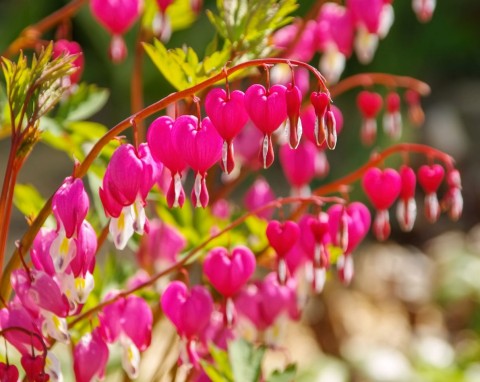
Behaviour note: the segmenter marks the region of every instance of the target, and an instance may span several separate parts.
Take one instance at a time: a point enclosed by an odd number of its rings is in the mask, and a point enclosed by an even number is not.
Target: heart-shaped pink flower
[[[197,207],[201,206],[204,207],[208,204],[209,197],[205,182],[206,174],[207,170],[215,164],[221,158],[222,144],[222,139],[216,130],[208,117],[199,122],[196,116],[187,115],[183,115],[175,121],[173,129],[173,142],[178,153],[184,158],[187,163],[196,173],[195,182],[191,197],[193,205]]]
[[[345,252],[350,254],[354,250],[367,234],[369,230],[371,222],[371,216],[367,207],[363,204],[359,202],[354,202],[346,206],[336,204],[330,207],[327,212],[329,216],[329,223],[330,237],[334,245],[340,246],[339,235],[338,235],[341,224],[342,215],[344,216],[347,224],[348,243]]]
[[[233,146],[232,141],[245,125],[248,120],[248,115],[245,109],[245,105],[244,101],[245,95],[242,91],[236,90],[228,94],[224,89],[218,88],[214,88],[208,94],[205,101],[205,110],[213,125],[224,141],[224,148],[222,158],[222,165],[225,172],[230,173],[234,167]]]
[[[418,180],[421,186],[426,194],[431,194],[436,192],[440,186],[443,180],[445,171],[441,165],[437,164],[434,164],[430,166],[426,165],[422,165],[418,170]]]
[[[175,281],[170,283],[161,296],[161,306],[165,314],[176,327],[179,334],[189,339],[200,335],[209,324],[211,315],[213,311],[213,301],[211,295],[205,287],[201,286],[193,286],[190,291],[185,284],[179,281]]]
[[[196,117],[191,115],[182,115],[174,122],[173,133],[173,142],[177,152],[183,157],[186,162],[196,173],[205,174],[210,167],[211,167],[220,159],[222,146],[222,139],[214,127],[209,118],[204,118],[200,123]]]
[[[377,210],[386,210],[393,204],[400,194],[401,188],[401,179],[399,174],[395,169],[388,168],[383,171],[378,168],[370,168],[365,174],[362,181],[363,188],[369,199]]]
[[[375,118],[382,108],[383,102],[381,95],[375,92],[361,91],[357,97],[357,105],[360,110],[365,119]]]
[[[282,145],[280,149],[280,162],[285,176],[291,186],[300,189],[310,183],[316,174],[316,161],[317,149],[315,145],[308,141],[304,141],[299,144],[297,148],[293,149],[287,144]]]
[[[225,248],[221,247],[215,248],[210,251],[205,259],[203,266],[203,270],[205,274],[214,287],[225,297],[230,297],[236,294],[245,284],[254,272],[256,264],[255,256],[250,249],[244,246],[236,246],[230,254]]]
[[[11,382],[17,382],[19,377],[19,373],[17,367],[14,365],[8,364],[1,362],[0,363],[0,381]]]
[[[255,84],[249,87],[245,94],[245,107],[249,116],[254,123],[256,127],[266,135],[271,135],[282,123],[287,117],[287,111],[285,95],[286,87],[282,85],[274,85],[267,90],[263,85]]]
[[[281,224],[278,220],[273,220],[269,222],[266,230],[266,234],[270,244],[275,250],[279,257],[283,257],[296,243],[300,235],[300,230],[298,224],[292,221],[287,221]]]
[[[260,153],[260,157],[262,161],[264,168],[268,168],[273,163],[274,157],[273,147],[271,139],[273,132],[279,128],[282,123],[287,117],[287,109],[285,95],[286,87],[282,85],[274,85],[267,90],[265,87],[259,84],[254,84],[248,88],[245,94],[245,108],[250,118],[258,129],[264,134],[263,143]]]

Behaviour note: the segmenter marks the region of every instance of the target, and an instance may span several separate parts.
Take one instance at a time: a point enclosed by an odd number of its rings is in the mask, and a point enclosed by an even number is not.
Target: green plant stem
[[[268,209],[294,203],[315,203],[321,205],[325,203],[344,203],[343,199],[335,197],[325,197],[312,196],[308,197],[291,197],[279,198],[243,215],[218,232],[207,239],[192,249],[180,260],[168,268],[154,275],[148,280],[134,287],[120,293],[112,298],[101,303],[82,314],[69,323],[69,329],[79,322],[89,317],[106,306],[113,303],[119,299],[125,297],[154,284],[159,279],[181,268],[210,243],[231,230],[244,223],[247,218]]]
[[[120,134],[134,123],[141,121],[150,116],[161,111],[170,104],[192,96],[204,89],[215,84],[223,79],[227,76],[250,67],[262,66],[266,64],[290,64],[300,66],[306,68],[311,71],[324,91],[328,93],[323,76],[318,70],[310,65],[300,61],[276,58],[261,59],[251,60],[223,70],[214,76],[190,88],[171,94],[123,120],[111,129],[95,144],[87,155],[82,163],[75,167],[74,173],[74,177],[79,178],[83,177],[102,150],[110,141]],[[35,219],[32,224],[19,242],[20,246],[25,253],[29,250],[37,233],[51,212],[52,195]],[[11,286],[8,280],[11,272],[20,265],[19,251],[17,249],[11,258],[5,269],[0,282],[0,296],[7,301],[11,290]]]

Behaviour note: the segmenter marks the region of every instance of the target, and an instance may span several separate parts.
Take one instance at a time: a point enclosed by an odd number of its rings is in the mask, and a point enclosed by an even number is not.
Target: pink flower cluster
[[[436,222],[440,215],[442,205],[444,210],[448,212],[449,216],[454,220],[458,220],[463,208],[463,199],[461,195],[461,182],[458,170],[449,168],[447,175],[447,189],[441,204],[438,200],[437,193],[445,176],[445,169],[437,163],[430,165],[422,165],[418,170],[416,175],[413,169],[405,165],[401,167],[399,172],[391,168],[384,169],[372,168],[365,173],[362,184],[364,190],[377,212],[373,225],[373,231],[378,240],[386,240],[389,236],[391,231],[388,210],[398,198],[397,209],[397,219],[402,230],[407,231],[412,230],[417,212],[415,198],[416,178],[425,193],[424,210],[426,219],[431,223]]]
[[[380,39],[385,38],[394,21],[393,0],[347,0],[345,5],[341,5],[336,2],[325,2],[320,9],[316,18],[308,21],[304,24],[299,20],[293,24],[287,26],[275,33],[274,38],[274,44],[278,47],[284,49],[288,58],[309,62],[316,52],[321,52],[320,69],[329,82],[337,82],[345,67],[346,59],[350,57],[354,48],[359,61],[366,64],[372,60]],[[412,6],[420,21],[428,21],[431,17],[435,7],[435,0],[413,0]]]

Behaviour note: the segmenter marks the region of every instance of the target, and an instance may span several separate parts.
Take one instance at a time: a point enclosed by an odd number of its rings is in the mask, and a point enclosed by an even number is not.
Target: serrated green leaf
[[[258,382],[261,371],[261,364],[265,351],[265,347],[260,347],[256,348],[251,344],[243,339],[239,339],[229,344],[228,350],[230,362],[232,369],[235,382]]]
[[[170,53],[166,48],[159,40],[155,39],[153,45],[145,43],[143,45],[145,50],[152,61],[168,82],[178,90],[182,90],[187,88],[190,86],[180,62],[183,61],[178,57],[177,53]]]
[[[29,184],[16,184],[14,191],[14,197],[13,202],[17,209],[23,214],[31,218],[35,218],[43,207],[45,203],[44,199],[33,185]]]
[[[87,119],[89,118],[103,108],[107,101],[109,96],[109,92],[107,89],[99,88],[95,85],[88,85],[82,82],[75,92],[68,97],[66,101],[61,103],[56,114],[56,117],[62,119],[70,121],[77,121]]]
[[[277,370],[276,370],[271,374],[267,380],[267,382],[293,382],[295,379],[297,372],[297,366],[294,364],[289,364],[283,371]]]
[[[208,362],[201,360],[201,364],[204,371],[212,382],[233,382],[233,380],[232,379],[228,379],[213,365],[208,363]]]

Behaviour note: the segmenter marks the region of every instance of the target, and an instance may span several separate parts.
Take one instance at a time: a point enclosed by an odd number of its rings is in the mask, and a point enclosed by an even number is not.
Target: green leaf
[[[159,40],[155,39],[153,45],[145,43],[143,45],[146,52],[152,61],[160,71],[162,74],[170,83],[174,87],[178,90],[183,90],[191,86],[191,82],[189,82],[180,62],[183,60],[178,55],[178,51],[175,53],[167,50],[166,48]]]
[[[267,380],[267,382],[293,382],[295,379],[297,372],[297,366],[294,364],[289,364],[283,371],[277,370],[276,370],[271,374]]]
[[[269,43],[269,39],[273,32],[279,28],[289,23],[293,19],[289,15],[298,7],[297,0],[225,0],[223,1],[217,1],[218,15],[207,11],[207,16],[216,29],[219,35],[231,44],[236,57],[233,61],[238,62],[245,61],[246,59],[263,57],[270,54],[273,50]]]
[[[89,118],[103,108],[107,101],[109,96],[109,91],[106,89],[99,88],[95,85],[88,85],[84,83],[81,83],[73,94],[70,95],[65,102],[61,103],[56,114],[56,118],[72,121],[84,120]]]
[[[38,214],[45,204],[45,200],[34,186],[30,184],[16,184],[14,191],[14,198],[13,200],[14,204],[22,214],[31,218],[35,218]]]
[[[260,347],[256,348],[251,344],[243,339],[239,339],[229,344],[228,350],[230,362],[232,366],[233,374],[235,382],[257,382],[259,379],[261,371],[261,364],[265,351],[265,347]]]

